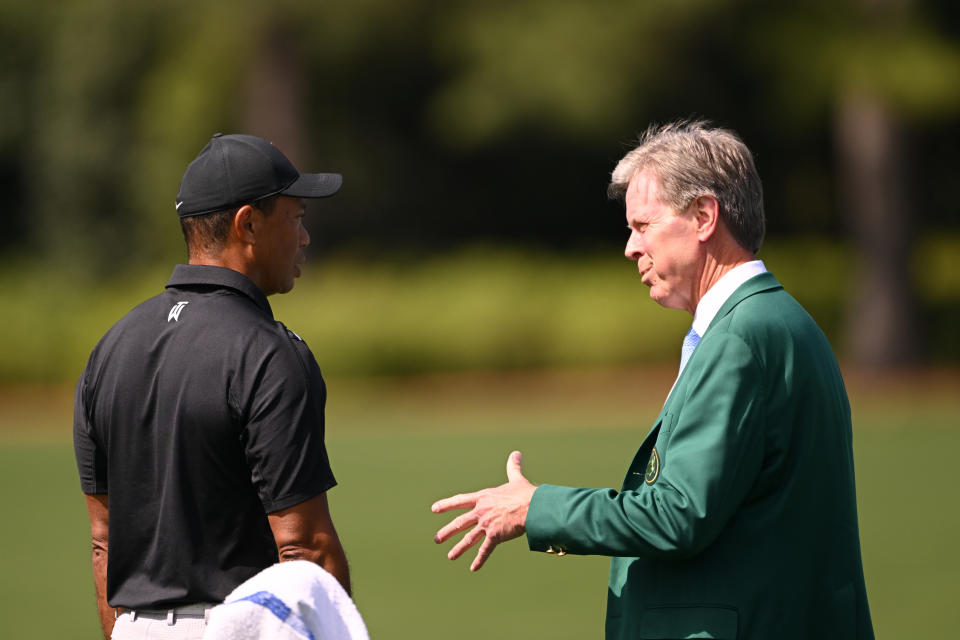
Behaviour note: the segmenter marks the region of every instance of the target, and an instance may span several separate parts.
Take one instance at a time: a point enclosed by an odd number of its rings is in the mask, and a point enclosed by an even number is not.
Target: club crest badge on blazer
[[[659,476],[660,470],[660,458],[657,449],[654,447],[648,462],[645,474],[645,482],[649,485],[653,484]]]

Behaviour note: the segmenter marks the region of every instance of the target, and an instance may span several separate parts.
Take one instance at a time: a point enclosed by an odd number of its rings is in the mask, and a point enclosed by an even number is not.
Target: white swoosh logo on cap
[[[183,204],[182,200],[181,202],[176,203],[175,208],[176,209],[178,210],[181,206]]]

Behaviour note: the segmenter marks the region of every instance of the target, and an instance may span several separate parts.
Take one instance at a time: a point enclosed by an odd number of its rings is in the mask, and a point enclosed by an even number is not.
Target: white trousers
[[[117,618],[110,640],[201,640],[205,629],[210,610],[215,604],[197,604],[184,606],[168,610],[126,611]]]

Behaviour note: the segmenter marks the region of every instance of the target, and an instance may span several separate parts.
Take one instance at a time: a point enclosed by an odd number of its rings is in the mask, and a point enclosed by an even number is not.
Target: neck
[[[754,260],[755,256],[738,245],[728,246],[715,251],[708,251],[705,256],[698,281],[694,283],[694,288],[691,298],[691,306],[688,310],[693,316],[701,299],[722,277],[738,266]]]

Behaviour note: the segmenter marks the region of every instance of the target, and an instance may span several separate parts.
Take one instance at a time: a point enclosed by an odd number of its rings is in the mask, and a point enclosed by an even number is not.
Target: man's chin
[[[659,305],[665,308],[672,308],[667,297],[655,284],[651,284],[649,292],[650,298]]]
[[[290,292],[294,288],[295,280],[296,279],[292,278],[287,281],[276,287],[273,292],[275,294],[284,294]]]

